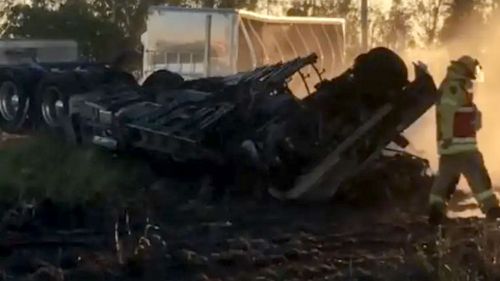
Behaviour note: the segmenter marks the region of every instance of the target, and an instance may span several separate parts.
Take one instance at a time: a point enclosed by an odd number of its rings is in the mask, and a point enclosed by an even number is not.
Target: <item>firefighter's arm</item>
[[[441,129],[441,137],[444,144],[450,144],[453,137],[453,133],[454,117],[456,112],[458,108],[458,103],[456,99],[449,95],[444,94],[441,99],[438,107],[437,108],[440,118],[439,122],[441,123],[439,125]]]
[[[440,117],[440,121],[441,135],[442,139],[451,139],[453,136],[453,126],[454,116],[456,111],[456,107],[451,105],[445,104],[441,104],[438,108]]]

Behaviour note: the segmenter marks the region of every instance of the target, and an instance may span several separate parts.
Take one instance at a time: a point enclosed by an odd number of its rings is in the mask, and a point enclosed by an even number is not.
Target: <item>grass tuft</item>
[[[112,198],[118,200],[123,199],[123,197],[132,196],[133,192],[141,188],[152,176],[147,165],[137,160],[114,156],[110,152],[88,147],[79,147],[46,137],[37,137],[17,140],[0,146],[0,202],[10,202],[20,200],[35,200],[49,198],[56,202],[62,202],[72,204],[86,202],[90,200],[107,199]]]

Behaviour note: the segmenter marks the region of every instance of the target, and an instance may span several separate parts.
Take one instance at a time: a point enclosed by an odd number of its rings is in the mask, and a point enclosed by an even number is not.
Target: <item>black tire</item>
[[[19,134],[24,133],[28,123],[28,114],[30,102],[30,94],[29,90],[21,77],[17,75],[14,75],[13,71],[8,69],[0,70],[0,129],[5,132],[13,134]]]
[[[133,87],[137,87],[139,86],[137,81],[133,75],[127,72],[115,72],[113,73],[112,74],[112,78],[113,76],[111,83],[114,85],[124,86]]]
[[[69,100],[72,95],[81,93],[85,91],[85,88],[78,81],[73,73],[69,72],[65,73],[53,73],[49,74],[40,81],[34,98],[33,109],[33,121],[35,126],[39,132],[54,134],[59,136],[64,134],[64,124],[68,122],[69,114]]]
[[[156,71],[146,78],[141,87],[147,91],[162,90],[168,90],[177,89],[184,83],[184,79],[179,74],[165,70]]]
[[[397,91],[402,89],[408,82],[408,70],[403,60],[396,53],[389,49],[382,47],[377,47],[364,54],[359,55],[355,60],[353,72],[358,85],[364,89],[361,91],[377,95],[384,95],[391,91]]]
[[[209,77],[207,78],[202,78],[194,80],[189,80],[184,82],[181,86],[181,88],[186,89],[190,89],[207,92],[216,92],[223,88],[225,86],[224,81],[224,77]]]

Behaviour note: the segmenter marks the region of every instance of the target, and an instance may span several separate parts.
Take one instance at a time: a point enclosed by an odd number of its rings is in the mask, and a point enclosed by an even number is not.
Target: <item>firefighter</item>
[[[439,159],[439,171],[431,190],[429,201],[430,205],[429,216],[429,222],[434,225],[442,223],[445,218],[447,202],[450,196],[450,187],[461,174],[465,177],[473,192],[475,197],[487,219],[496,219],[500,217],[499,202],[492,189],[490,177],[484,164],[483,157],[477,146],[476,133],[481,127],[481,113],[473,102],[474,94],[474,84],[480,81],[481,67],[477,60],[469,56],[462,56],[457,61],[452,61],[447,70],[446,76],[439,88],[440,98],[436,105],[437,136]]]

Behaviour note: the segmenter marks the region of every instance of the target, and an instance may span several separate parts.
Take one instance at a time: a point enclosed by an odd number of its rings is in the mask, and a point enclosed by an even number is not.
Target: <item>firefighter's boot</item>
[[[442,207],[435,204],[433,205],[431,205],[430,208],[428,216],[428,223],[433,226],[435,226],[443,224],[447,218],[445,212],[444,212]]]
[[[500,207],[493,207],[489,209],[486,214],[486,219],[488,220],[495,221],[500,219]]]

